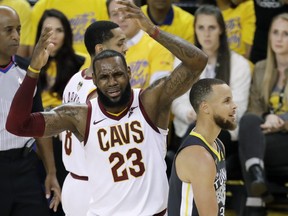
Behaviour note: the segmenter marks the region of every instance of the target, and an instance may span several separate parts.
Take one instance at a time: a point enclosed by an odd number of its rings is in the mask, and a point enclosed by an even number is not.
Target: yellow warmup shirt
[[[46,91],[44,88],[41,94],[43,107],[45,109],[49,109],[53,108],[62,104],[62,100],[58,95],[56,92],[51,92],[47,89]],[[46,72],[48,86],[52,87],[54,85],[57,73],[56,61],[51,61],[49,67]]]
[[[245,44],[252,45],[254,36],[256,17],[255,19],[254,4],[252,0],[248,0],[240,4],[235,8],[230,8],[222,11],[223,16],[226,24],[226,28],[229,45],[230,49],[231,49],[238,53],[242,55],[244,55],[246,51]]]
[[[8,6],[14,9],[18,14],[20,19],[21,25],[20,44],[23,45],[29,45],[29,39],[31,32],[31,17],[32,11],[29,3],[25,0],[2,0],[1,2],[0,0],[0,5],[7,6]]]
[[[280,114],[288,113],[288,106],[286,98],[285,100],[284,92],[277,91],[273,91],[270,98],[270,103],[272,107],[275,114],[282,115]],[[282,93],[282,97],[281,95]]]
[[[86,50],[84,42],[84,34],[87,27],[92,23],[98,20],[108,20],[108,15],[106,7],[106,0],[45,0],[38,0],[36,4],[33,6],[32,15],[32,28],[30,36],[30,44],[32,47],[35,43],[35,41],[38,23],[43,13],[47,9],[51,9],[53,8],[58,10],[65,14],[69,20],[73,31],[73,46],[76,52],[85,53],[89,54]]]
[[[162,30],[178,36],[192,43],[194,43],[194,30],[193,26],[194,20],[194,16],[177,6],[173,5],[172,8],[168,14],[163,24],[158,25]],[[141,7],[141,9],[146,16],[148,17],[156,24],[151,17],[148,12],[148,7],[149,6],[145,5]]]
[[[150,81],[151,77],[157,73],[160,74],[162,73],[167,75],[167,72],[171,72],[173,68],[174,58],[172,54],[165,48],[153,39],[148,35],[141,30],[137,35],[140,40],[135,44],[130,47],[129,48],[126,54],[126,60],[131,69],[131,86],[134,88],[144,88],[149,86]]]

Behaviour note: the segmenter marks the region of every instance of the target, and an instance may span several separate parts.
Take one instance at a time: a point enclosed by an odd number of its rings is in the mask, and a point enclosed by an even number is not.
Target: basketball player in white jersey
[[[135,18],[139,26],[152,37],[179,58],[182,62],[170,75],[157,81],[146,89],[142,90],[132,90],[129,81],[131,74],[124,57],[121,53],[110,50],[106,50],[97,55],[93,60],[93,81],[97,88],[98,97],[94,99],[88,104],[68,104],[60,106],[48,112],[30,113],[31,99],[39,76],[38,72],[46,62],[52,45],[49,41],[51,31],[49,26],[45,28],[35,48],[30,67],[21,86],[14,97],[6,125],[7,130],[20,136],[52,136],[66,130],[72,131],[80,141],[84,141],[85,149],[87,172],[92,192],[92,197],[87,216],[140,216],[165,215],[168,197],[168,180],[166,176],[165,153],[165,145],[170,114],[170,107],[173,100],[186,92],[199,77],[207,62],[207,57],[202,51],[183,39],[163,31],[157,27],[142,13],[141,9],[130,2],[119,0],[116,2],[126,7],[118,8],[119,11],[126,12],[122,19]],[[12,121],[15,117],[19,121]]]
[[[75,74],[66,86],[63,95],[63,103],[68,103],[72,102],[77,103],[84,103],[97,95],[95,86],[92,80],[92,74],[93,70],[92,63],[93,57],[103,50],[110,49],[120,52],[124,55],[127,49],[126,46],[126,39],[125,35],[117,24],[109,21],[96,21],[89,26],[86,30],[84,40],[86,48],[90,55],[91,59],[91,63],[90,67]],[[85,164],[85,154],[83,145],[72,132],[66,130],[63,134],[62,144],[63,152],[62,158],[66,169],[70,172],[67,176],[62,187],[62,205],[66,216],[77,216],[86,215],[91,197],[91,188],[88,183],[88,177]]]

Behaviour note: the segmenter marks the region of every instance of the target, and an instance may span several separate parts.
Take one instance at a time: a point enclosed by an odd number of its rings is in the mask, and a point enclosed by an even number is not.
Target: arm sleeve
[[[35,112],[39,112],[44,110],[43,107],[42,103],[40,87],[39,83],[38,82],[37,89],[37,90],[33,100],[32,113]],[[28,67],[29,67],[29,63],[30,59],[27,59],[17,55],[15,55],[14,58],[17,65],[17,66],[26,71],[27,71]]]
[[[37,79],[32,78],[26,75],[21,85],[15,95],[10,108],[6,123],[6,129],[11,133],[19,136],[38,137],[43,136],[45,128],[45,121],[43,115],[40,113],[31,113],[33,101],[33,96],[35,88],[37,84]]]
[[[44,110],[43,107],[42,102],[40,89],[40,85],[38,84],[37,88],[36,93],[33,99],[32,111],[31,111],[32,113],[36,112],[40,112]]]
[[[262,62],[259,62],[255,65],[253,75],[250,89],[249,94],[249,101],[248,105],[247,112],[250,112],[260,116],[264,113],[265,113],[269,111],[268,107],[263,98],[261,92],[261,87],[263,79],[263,75],[265,70],[265,65],[266,65],[265,61],[260,61]]]

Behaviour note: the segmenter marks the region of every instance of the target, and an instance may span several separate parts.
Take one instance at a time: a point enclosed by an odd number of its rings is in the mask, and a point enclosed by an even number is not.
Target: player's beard
[[[107,107],[115,107],[127,105],[130,99],[132,89],[130,84],[129,81],[124,91],[119,100],[115,102],[110,100],[110,98],[103,94],[100,89],[97,88],[97,91],[99,99],[104,106]]]
[[[214,120],[215,122],[221,129],[226,130],[233,130],[235,129],[237,125],[236,122],[234,122],[226,120],[222,117],[216,114],[214,116]]]

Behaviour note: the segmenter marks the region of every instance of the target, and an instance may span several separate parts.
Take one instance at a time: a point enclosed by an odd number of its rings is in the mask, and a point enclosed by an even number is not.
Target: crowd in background
[[[152,0],[142,1],[135,1],[147,17],[161,29],[181,37],[194,44],[208,55],[208,64],[199,78],[218,78],[223,80],[231,87],[234,100],[238,108],[237,113],[238,127],[232,131],[221,131],[219,137],[224,143],[226,150],[226,157],[239,151],[242,171],[247,190],[247,198],[243,214],[247,216],[255,212],[260,216],[265,214],[265,202],[269,202],[271,197],[265,183],[265,166],[279,166],[288,165],[288,161],[286,155],[288,135],[288,6],[287,0],[214,0],[176,1],[168,0],[159,2]],[[0,0],[0,5],[6,5],[13,8],[18,12],[22,24],[20,44],[17,55],[29,60],[44,25],[51,24],[54,31],[53,39],[54,49],[46,65],[41,69],[39,86],[44,109],[51,109],[62,103],[62,95],[65,87],[69,80],[76,72],[89,67],[90,63],[89,52],[85,49],[84,34],[87,27],[96,20],[110,20],[118,24],[125,34],[127,43],[126,60],[131,69],[131,86],[135,88],[145,88],[150,84],[161,78],[166,76],[179,64],[179,60],[167,50],[141,30],[133,20],[127,21],[122,19],[123,14],[116,13],[114,9],[119,6],[112,0],[40,0],[36,1],[18,0]],[[169,179],[172,160],[180,144],[191,130],[197,120],[197,116],[189,101],[189,91],[172,102],[170,129],[166,160],[168,169],[167,174]],[[61,187],[67,174],[62,161],[61,137],[53,137],[54,151],[58,180]],[[65,215],[60,207],[56,213],[51,211],[51,215]],[[262,186],[260,191],[252,186],[255,182]],[[214,5],[206,8],[199,9],[202,5]],[[194,9],[187,7],[190,2]]]

